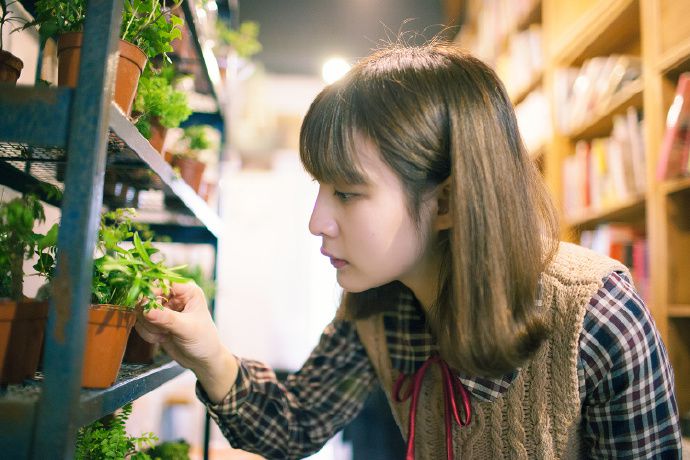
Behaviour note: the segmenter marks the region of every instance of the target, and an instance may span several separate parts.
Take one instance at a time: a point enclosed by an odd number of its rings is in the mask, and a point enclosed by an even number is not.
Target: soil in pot
[[[45,326],[48,313],[48,302],[27,301],[17,302],[6,300],[0,300],[0,383],[4,384],[11,383],[19,383],[28,378],[32,378],[37,370],[45,331]]]
[[[136,46],[120,39],[119,44],[119,57],[116,75],[114,94],[113,98],[115,102],[128,117],[131,113],[132,107],[139,79],[147,61],[146,55]],[[76,87],[78,82],[78,76],[83,33],[78,32],[62,34],[58,39],[58,86]]]
[[[3,50],[0,50],[0,82],[7,83],[15,85],[20,75],[23,68],[23,61],[7,51]]]
[[[120,368],[129,334],[136,320],[136,313],[132,310],[112,305],[92,305],[89,310],[89,315],[84,355],[84,365],[82,375],[82,386],[89,388],[106,388],[112,385],[115,381]]]

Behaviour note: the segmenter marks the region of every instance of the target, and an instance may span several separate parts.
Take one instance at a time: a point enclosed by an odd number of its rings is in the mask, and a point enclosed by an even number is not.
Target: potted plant
[[[6,26],[13,23],[27,23],[28,21],[12,12],[8,7],[17,2],[16,0],[8,2],[5,0],[0,0],[0,6],[2,13],[0,16],[0,82],[14,84],[17,82],[23,68],[23,61],[16,56],[4,49],[3,37]],[[20,29],[15,28],[10,33]]]
[[[184,440],[181,439],[177,441],[167,441],[156,445],[145,450],[144,453],[150,457],[157,460],[190,460],[189,450],[190,452],[190,445]]]
[[[185,128],[178,149],[173,155],[172,162],[172,166],[178,169],[183,180],[196,192],[198,192],[206,165],[200,158],[202,151],[212,147],[212,143],[208,136],[208,129],[212,129],[207,125],[193,125]]]
[[[102,215],[98,237],[97,250],[99,257],[95,258],[92,285],[92,304],[89,309],[89,321],[84,356],[84,365],[82,377],[82,386],[92,388],[106,388],[114,383],[122,361],[128,337],[136,318],[136,309],[163,308],[156,291],[161,290],[163,296],[168,295],[171,283],[189,281],[176,272],[182,267],[167,268],[163,261],[155,261],[153,256],[159,251],[151,245],[150,239],[143,240],[133,221],[134,210],[125,208],[111,211]],[[132,248],[125,248],[122,243],[131,238],[133,242]]]
[[[31,258],[35,253],[38,244],[45,248],[50,245],[48,240],[56,237],[56,226],[46,235],[34,233],[33,228],[36,223],[45,221],[44,209],[39,200],[33,195],[26,195],[0,204],[0,383],[17,383],[34,375],[38,365],[48,309],[48,302],[26,299],[23,295],[23,282],[25,274],[23,268],[24,261]]]
[[[126,423],[132,411],[132,406],[130,402],[123,407],[121,411],[113,416],[102,419],[79,429],[76,442],[75,459],[80,460],[106,460],[115,459],[152,460],[152,456],[140,450],[146,447],[151,448],[158,439],[153,433],[144,433],[140,436],[131,436],[126,431]]]
[[[130,115],[134,96],[139,78],[145,67],[147,60],[162,54],[167,59],[167,52],[172,51],[171,42],[181,36],[182,19],[170,13],[170,7],[166,7],[160,0],[125,0],[124,4],[119,46],[119,58],[116,77],[114,100],[126,115]],[[86,0],[73,0],[69,2],[54,0],[36,0],[36,20],[32,24],[38,24],[40,36],[43,41],[50,37],[57,37],[58,45],[58,85],[74,87],[77,83],[82,39],[82,30],[86,13]]]
[[[153,147],[163,155],[163,149],[166,133],[168,129],[177,127],[192,114],[184,92],[175,90],[172,84],[175,76],[174,67],[169,65],[157,72],[147,69],[141,77],[134,103],[134,112],[140,114],[136,122],[136,127],[144,137],[148,139]]]
[[[260,28],[258,23],[254,21],[243,21],[237,30],[230,29],[223,21],[218,20],[215,27],[216,31],[217,43],[214,50],[216,54],[221,75],[224,79],[227,71],[229,55],[232,53],[238,58],[242,60],[247,60],[252,56],[262,50],[262,46],[258,39]]]

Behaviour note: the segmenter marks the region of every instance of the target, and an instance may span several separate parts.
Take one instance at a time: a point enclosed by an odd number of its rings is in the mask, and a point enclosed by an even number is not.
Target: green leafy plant
[[[153,118],[157,117],[161,125],[167,128],[176,128],[191,115],[191,109],[188,104],[186,93],[174,90],[171,80],[175,77],[171,75],[172,66],[167,66],[158,74],[151,70],[146,70],[139,81],[137,93],[134,103],[134,110],[141,113],[136,123],[137,128],[145,138],[151,138],[151,122]]]
[[[181,0],[170,6],[164,6],[164,2],[157,0],[125,0],[124,5],[121,33],[121,39],[130,42],[141,48],[148,57],[152,58],[162,54],[168,61],[167,52],[173,51],[171,44],[173,40],[181,38],[181,28],[184,22],[180,17],[172,14],[172,10],[180,4]]]
[[[145,310],[163,307],[156,292],[160,290],[163,296],[168,295],[173,282],[184,283],[190,280],[177,273],[184,266],[174,267],[167,267],[162,260],[155,261],[153,256],[159,252],[152,244],[150,239],[143,240],[132,219],[135,214],[133,209],[125,208],[102,214],[98,238],[97,250],[103,255],[94,260],[94,269],[92,283],[92,301],[96,303],[119,305],[128,308],[134,308],[140,304]],[[121,243],[131,238],[133,242],[133,248],[124,248]]]
[[[131,436],[126,432],[125,425],[132,411],[131,403],[124,406],[120,413],[116,414],[108,422],[97,421],[85,427],[81,428],[78,432],[75,453],[75,458],[79,460],[108,460],[129,458],[139,460],[151,460],[151,456],[140,450],[146,447],[152,447],[158,439],[153,433],[144,433],[140,436]]]
[[[262,46],[258,39],[260,28],[259,24],[254,21],[243,21],[237,30],[230,29],[223,21],[216,21],[216,33],[221,47],[231,47],[236,51],[237,55],[243,58],[248,58],[261,51]]]
[[[120,33],[120,38],[137,46],[146,54],[149,59],[162,54],[168,61],[167,53],[173,50],[170,42],[181,37],[182,18],[172,14],[172,10],[179,5],[179,1],[173,5],[167,7],[161,0],[124,0],[122,23]],[[86,15],[86,0],[71,0],[66,2],[57,0],[37,0],[35,4],[36,12],[36,19],[23,27],[38,25],[40,37],[43,43],[48,38],[54,37],[69,32],[77,32],[82,31]]]
[[[174,154],[175,157],[195,159],[199,160],[199,155],[203,150],[211,148],[213,145],[207,131],[212,128],[208,125],[192,125],[184,128],[184,133],[180,140],[181,142],[182,148],[177,150]]]
[[[0,297],[6,297],[18,301],[22,299],[24,274],[23,263],[35,255],[37,248],[50,254],[50,240],[57,237],[57,227],[53,226],[46,236],[33,231],[34,225],[45,221],[45,212],[42,204],[36,196],[31,194],[27,194],[4,203],[0,203]],[[46,270],[38,273],[46,275],[51,272]]]
[[[170,441],[161,443],[144,451],[144,453],[148,455],[155,460],[189,460],[190,456],[189,455],[190,446],[185,440],[180,440],[176,441]]]
[[[5,27],[12,24],[26,24],[30,22],[22,17],[12,12],[8,7],[19,2],[16,0],[8,2],[5,0],[0,0],[0,8],[2,9],[2,13],[0,16],[0,50],[3,50],[3,39]],[[24,28],[17,26],[9,32],[11,33]]]

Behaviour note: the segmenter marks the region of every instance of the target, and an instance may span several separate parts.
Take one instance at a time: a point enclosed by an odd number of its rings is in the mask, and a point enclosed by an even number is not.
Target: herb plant
[[[134,110],[142,113],[136,123],[137,128],[145,138],[151,138],[151,120],[157,116],[160,124],[167,128],[175,128],[188,118],[191,113],[186,94],[173,88],[169,71],[173,67],[169,66],[157,74],[150,70],[146,70],[139,81],[137,93],[134,103]]]
[[[258,36],[260,28],[258,23],[254,21],[243,21],[237,30],[230,29],[221,21],[216,21],[216,33],[220,43],[223,45],[228,46],[234,49],[239,57],[248,58],[262,50],[262,45],[258,40]]]
[[[127,434],[125,424],[131,413],[132,407],[131,403],[124,406],[121,412],[115,416],[108,422],[97,421],[83,428],[78,431],[75,455],[76,460],[108,460],[129,458],[139,460],[151,460],[151,456],[139,450],[146,447],[152,447],[158,439],[153,433],[144,433],[138,437]]]
[[[179,17],[172,14],[172,10],[179,2],[171,6],[165,6],[161,0],[124,0],[122,23],[120,33],[120,38],[140,47],[149,59],[162,54],[167,59],[167,53],[173,50],[171,45],[172,41],[181,37],[181,27],[184,21]],[[77,32],[82,31],[86,15],[86,0],[71,0],[66,2],[57,0],[37,0],[35,4],[36,12],[36,20],[24,26],[39,25],[39,34],[43,43],[48,38],[54,37],[69,32]]]
[[[5,0],[0,0],[0,8],[2,9],[2,13],[0,16],[0,50],[3,50],[3,41],[4,31],[6,26],[15,23],[22,23],[26,24],[30,22],[20,16],[13,13],[8,7],[13,4],[18,2],[18,0],[15,0],[8,2]],[[10,31],[11,33],[22,28],[17,27]]]
[[[144,451],[144,453],[148,455],[155,460],[189,460],[190,458],[189,454],[190,446],[187,442],[183,440],[171,441],[161,443]]]
[[[28,194],[0,204],[0,297],[6,297],[18,301],[22,299],[24,274],[23,267],[24,260],[31,258],[38,244],[47,245],[49,236],[34,233],[33,228],[36,223],[45,221],[45,213],[42,204],[35,195]],[[50,238],[56,235],[56,229],[51,229]]]
[[[198,160],[200,152],[212,147],[212,143],[208,135],[208,130],[213,128],[207,125],[192,125],[185,128],[183,135],[180,140],[183,148],[175,152],[174,156],[180,158],[185,158]]]
[[[166,267],[163,261],[156,262],[152,257],[159,251],[152,246],[150,239],[142,240],[139,230],[135,229],[135,225],[132,220],[134,213],[133,209],[125,208],[102,214],[98,238],[98,249],[102,256],[95,259],[92,286],[92,301],[96,303],[119,305],[128,308],[134,308],[140,304],[145,310],[163,307],[157,295],[159,289],[163,296],[168,295],[173,282],[183,283],[189,280],[178,273],[182,267]],[[130,238],[133,242],[133,247],[127,250],[120,244]]]

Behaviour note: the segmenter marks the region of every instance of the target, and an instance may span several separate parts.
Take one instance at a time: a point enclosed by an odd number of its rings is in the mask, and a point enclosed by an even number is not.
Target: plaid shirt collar
[[[438,347],[429,329],[420,304],[408,289],[402,289],[399,295],[397,309],[384,313],[383,317],[387,344],[391,360],[392,367],[407,375],[413,374],[429,357],[433,353],[438,351]],[[477,399],[490,402],[502,395],[510,386],[518,374],[519,369],[509,374],[499,378],[487,378],[466,376],[458,372],[454,372],[467,390]]]

